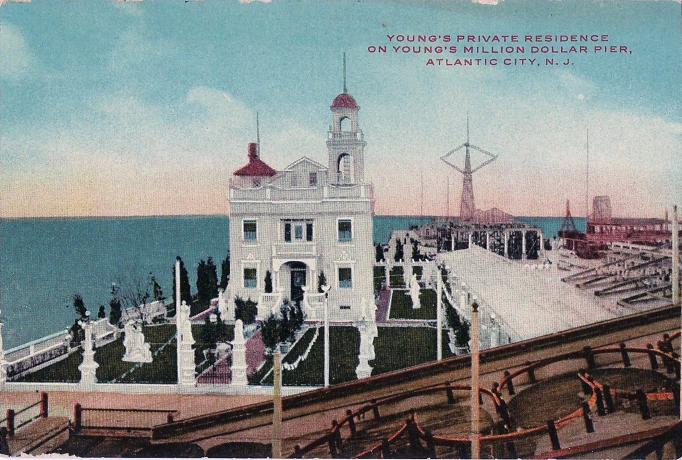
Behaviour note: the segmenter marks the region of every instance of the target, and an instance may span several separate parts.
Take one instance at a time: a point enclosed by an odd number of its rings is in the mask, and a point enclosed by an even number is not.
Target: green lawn
[[[416,327],[379,327],[378,336],[374,342],[376,359],[368,363],[374,368],[372,375],[409,367],[436,359],[436,332],[434,328]],[[330,383],[335,384],[357,379],[355,371],[358,364],[358,354],[360,338],[356,328],[345,326],[331,326],[330,331]],[[292,371],[283,370],[283,385],[323,385],[323,361],[324,331],[321,327],[319,336],[306,361],[301,362],[297,369]],[[451,356],[447,343],[447,333],[443,330],[443,358]],[[272,385],[272,375],[264,381],[264,384]]]
[[[378,336],[374,342],[376,359],[369,364],[373,366],[372,376],[382,373],[405,368],[430,361],[436,360],[436,329],[421,327],[378,327]],[[447,331],[443,330],[442,351],[442,358],[452,356],[448,346]]]
[[[122,383],[175,383],[177,379],[177,372],[175,332],[175,324],[148,325],[144,328],[145,340],[149,343],[154,359],[152,363],[144,363],[138,366],[136,364],[122,361],[125,351],[121,338],[97,349],[94,358],[99,365],[97,372],[98,382],[105,383],[116,381]],[[31,382],[77,382],[81,379],[78,367],[82,360],[82,351],[77,351],[64,360],[21,378],[20,381]],[[195,354],[203,356],[202,351],[209,346],[201,341],[203,325],[192,325],[195,342]],[[232,336],[232,330],[230,326],[228,335]]]
[[[432,320],[436,320],[436,294],[434,290],[429,289],[422,290],[420,300],[421,304],[421,308],[413,310],[411,298],[408,291],[393,291],[390,313],[390,319],[407,319]]]

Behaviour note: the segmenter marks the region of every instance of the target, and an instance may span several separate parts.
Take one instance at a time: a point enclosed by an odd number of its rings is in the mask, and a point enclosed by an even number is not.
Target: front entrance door
[[[299,304],[303,299],[303,291],[302,287],[306,285],[306,269],[292,268],[291,271],[291,301],[295,304]]]

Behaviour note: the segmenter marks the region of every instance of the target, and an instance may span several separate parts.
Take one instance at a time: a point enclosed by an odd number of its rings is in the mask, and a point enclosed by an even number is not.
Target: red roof
[[[358,105],[354,99],[350,94],[344,92],[340,94],[336,97],[332,103],[332,108],[341,108],[358,109]]]
[[[248,152],[249,162],[248,164],[234,172],[233,174],[237,176],[273,176],[277,174],[277,172],[258,157],[258,146],[254,143],[250,143]]]

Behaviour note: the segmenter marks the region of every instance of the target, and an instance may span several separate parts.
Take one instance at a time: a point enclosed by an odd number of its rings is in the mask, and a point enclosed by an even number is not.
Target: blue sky
[[[199,214],[227,213],[227,179],[245,161],[247,142],[253,140],[255,111],[261,112],[263,159],[278,169],[304,154],[324,162],[330,102],[341,89],[341,52],[348,52],[348,88],[361,105],[360,122],[368,143],[366,158],[367,175],[374,181],[378,213],[419,214],[419,175],[426,177],[425,213],[445,214],[447,180],[451,181],[451,214],[457,214],[461,180],[437,158],[464,140],[466,111],[470,113],[472,142],[501,156],[476,176],[474,185],[478,207],[497,206],[518,215],[562,215],[565,199],[574,201],[574,214],[584,215],[585,129],[590,127],[591,194],[610,194],[615,214],[661,216],[665,206],[682,197],[682,122],[679,93],[681,68],[680,4],[676,2],[610,2],[506,1],[494,6],[460,1],[421,2],[275,1],[271,3],[207,0],[203,2],[149,1],[122,4],[111,1],[34,1],[30,4],[5,4],[0,7],[0,164],[3,193],[0,216]],[[368,54],[367,46],[386,43],[386,34],[594,33],[609,34],[612,43],[630,45],[633,54],[576,56],[574,65],[565,67],[507,67],[427,68],[424,56]]]

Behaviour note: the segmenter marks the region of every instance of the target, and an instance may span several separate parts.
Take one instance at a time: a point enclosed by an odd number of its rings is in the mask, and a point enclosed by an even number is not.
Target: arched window
[[[342,131],[347,132],[351,131],[351,120],[347,117],[342,117],[339,122],[341,132]]]
[[[347,184],[352,183],[352,158],[350,154],[346,153],[342,153],[337,160],[337,183],[342,184]]]

